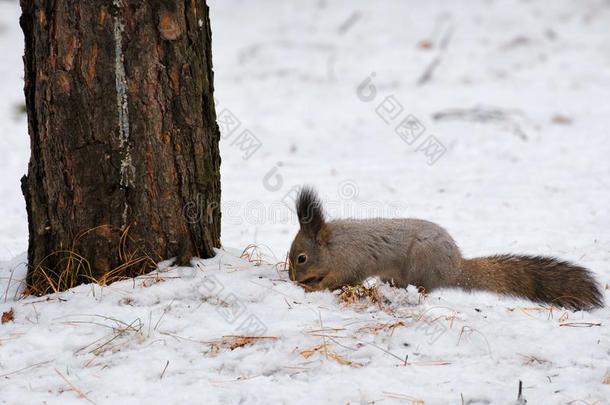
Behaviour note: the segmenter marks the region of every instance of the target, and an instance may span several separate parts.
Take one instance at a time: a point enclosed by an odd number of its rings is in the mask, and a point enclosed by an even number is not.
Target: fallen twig
[[[164,375],[166,370],[167,370],[169,364],[169,360],[167,360],[167,361],[160,376],[160,379],[162,379]]]

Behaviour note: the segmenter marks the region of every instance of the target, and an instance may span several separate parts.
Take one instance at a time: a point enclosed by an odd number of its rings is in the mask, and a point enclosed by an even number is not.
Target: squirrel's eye
[[[297,258],[297,262],[298,264],[302,264],[306,262],[307,258],[305,254],[299,254]]]

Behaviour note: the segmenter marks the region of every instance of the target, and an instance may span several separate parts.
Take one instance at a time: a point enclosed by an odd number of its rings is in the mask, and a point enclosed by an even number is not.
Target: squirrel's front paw
[[[328,290],[332,291],[342,286],[342,284],[334,272],[328,272],[323,278],[319,279],[312,280],[308,282],[299,284],[307,291],[310,292],[315,291]]]
[[[299,286],[301,286],[305,291],[310,292],[319,291],[324,289],[324,287],[320,285],[322,284],[320,283],[310,284],[300,283]]]

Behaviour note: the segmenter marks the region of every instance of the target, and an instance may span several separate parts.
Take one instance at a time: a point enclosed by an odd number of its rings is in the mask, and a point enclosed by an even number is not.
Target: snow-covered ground
[[[217,110],[225,138],[221,141],[223,201],[222,240],[226,250],[193,268],[163,269],[157,274],[104,287],[85,285],[52,297],[15,299],[27,247],[27,222],[18,180],[26,170],[29,150],[25,118],[19,111],[22,102],[22,40],[17,2],[0,0],[0,104],[1,158],[0,257],[8,261],[0,263],[0,312],[14,311],[13,320],[0,325],[0,403],[335,403],[515,404],[520,379],[527,404],[610,404],[610,350],[610,308],[578,314],[488,294],[438,291],[421,300],[416,292],[382,287],[383,304],[345,306],[333,293],[305,293],[273,264],[282,261],[298,225],[289,208],[295,187],[310,183],[319,189],[331,216],[409,216],[429,219],[446,226],[468,257],[507,252],[556,255],[591,268],[603,286],[610,282],[610,102],[610,42],[608,36],[610,5],[607,1],[385,1],[264,1],[211,0]],[[256,243],[268,264],[239,258],[243,248]],[[237,140],[244,129],[261,142],[259,148],[243,150]],[[416,140],[417,128],[396,127],[411,114],[426,129]],[[229,336],[251,335],[263,338],[246,342]],[[229,116],[240,121],[238,129],[224,124]]]

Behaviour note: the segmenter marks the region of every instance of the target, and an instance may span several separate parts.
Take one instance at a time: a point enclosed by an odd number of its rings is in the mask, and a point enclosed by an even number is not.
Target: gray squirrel
[[[308,291],[333,290],[348,285],[358,285],[369,277],[376,276],[397,287],[417,286],[428,292],[438,288],[459,288],[465,290],[484,290],[506,295],[526,298],[535,302],[551,304],[574,310],[589,309],[603,306],[603,294],[590,271],[580,266],[550,257],[506,254],[470,259],[463,258],[457,245],[445,229],[429,221],[408,218],[382,219],[342,219],[326,221],[320,199],[311,187],[303,187],[297,196],[296,209],[300,227],[289,252],[289,277]]]

